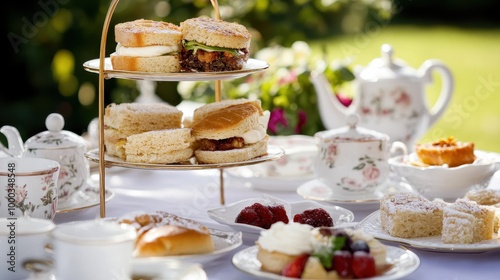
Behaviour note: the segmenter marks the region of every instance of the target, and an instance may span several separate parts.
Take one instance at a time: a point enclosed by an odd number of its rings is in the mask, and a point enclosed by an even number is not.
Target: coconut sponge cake
[[[140,71],[143,72],[179,72],[180,69],[179,58],[180,47],[182,38],[180,27],[172,23],[142,19],[116,24],[115,26],[115,40],[117,43],[116,51],[110,55],[111,62],[114,70]]]
[[[263,111],[260,105],[260,101],[254,101],[243,99],[236,101],[232,100],[216,102],[198,108],[194,113],[193,118],[192,133],[196,140],[195,147],[195,156],[199,163],[227,163],[247,160],[267,154],[267,144],[269,137],[267,134],[267,126],[269,119],[269,111]]]
[[[124,160],[126,159],[126,155],[124,146],[127,142],[127,137],[132,135],[155,130],[160,130],[177,128],[181,128],[181,121],[183,113],[175,107],[165,103],[155,103],[151,104],[137,103],[124,103],[118,104],[112,103],[105,108],[104,123],[104,142],[107,154],[118,157]]]

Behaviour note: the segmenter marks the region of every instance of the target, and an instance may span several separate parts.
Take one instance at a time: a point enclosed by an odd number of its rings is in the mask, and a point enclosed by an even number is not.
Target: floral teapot
[[[87,149],[86,141],[80,136],[72,132],[63,130],[64,124],[64,119],[60,114],[52,113],[46,119],[45,124],[48,130],[40,133],[30,138],[23,144],[19,131],[15,127],[7,125],[0,127],[0,133],[5,134],[8,144],[8,148],[4,146],[0,143],[0,150],[9,156],[14,157],[23,157],[44,158],[54,160],[59,162],[61,168],[59,173],[57,195],[58,193],[58,208],[64,208],[74,200],[79,198],[75,197],[79,190],[83,191],[86,187],[87,181],[89,177],[89,164],[84,155]]]
[[[322,121],[327,129],[339,128],[345,124],[348,115],[354,113],[360,117],[359,125],[369,129],[385,133],[390,137],[391,141],[401,141],[408,147],[413,147],[415,143],[439,118],[448,106],[452,96],[454,81],[451,73],[447,66],[436,60],[426,60],[418,70],[413,69],[400,60],[393,58],[393,47],[385,43],[381,48],[382,57],[375,59],[364,68],[355,68],[355,94],[352,104],[347,108],[337,99],[326,77],[321,73],[312,73],[311,80],[318,96],[318,105]],[[424,86],[432,81],[432,73],[435,69],[442,76],[442,87],[439,98],[429,111],[427,104]]]

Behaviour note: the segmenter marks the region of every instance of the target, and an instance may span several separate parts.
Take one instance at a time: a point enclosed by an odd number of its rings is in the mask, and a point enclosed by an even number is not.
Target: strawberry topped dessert
[[[386,261],[386,247],[371,236],[360,231],[348,229],[335,229],[324,227],[315,228],[307,224],[292,223],[288,224],[279,222],[272,225],[269,230],[262,231],[260,236],[256,243],[258,247],[257,259],[261,262],[261,270],[275,273],[285,277],[308,279],[352,279],[373,277],[384,273],[391,266]]]

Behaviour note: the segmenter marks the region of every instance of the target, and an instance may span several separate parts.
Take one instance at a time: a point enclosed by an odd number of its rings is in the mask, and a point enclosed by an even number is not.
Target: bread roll
[[[193,124],[192,128],[194,137],[198,139],[206,138],[218,140],[238,136],[258,125],[259,121],[259,110],[250,103],[243,103],[216,110],[208,114],[203,118]]]
[[[175,255],[198,254],[208,253],[214,251],[214,246],[212,238],[208,230],[200,231],[176,225],[161,225],[150,229],[138,237],[135,249],[133,255],[139,257],[170,256]]]
[[[260,102],[243,99],[231,100],[217,102],[205,105],[195,110],[193,116],[194,122],[192,126],[192,133],[196,140],[195,147],[195,156],[199,163],[225,163],[245,161],[254,158],[267,154],[267,143],[269,138],[267,134],[267,126],[269,119],[269,111],[264,112],[260,106]]]

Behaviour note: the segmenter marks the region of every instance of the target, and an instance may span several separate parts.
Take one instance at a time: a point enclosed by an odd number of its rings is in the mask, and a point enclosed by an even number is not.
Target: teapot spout
[[[324,74],[317,72],[313,72],[310,77],[312,85],[315,89],[318,100],[318,105],[321,119],[326,129],[333,129],[338,128],[344,126],[347,120],[348,110],[340,102],[335,95],[330,85],[328,80]]]
[[[8,148],[6,147],[1,143],[0,144],[0,150],[12,157],[20,157],[23,155],[24,151],[24,145],[22,141],[22,139],[19,132],[15,127],[7,125],[0,127],[0,133],[4,134],[7,140],[8,146]]]

